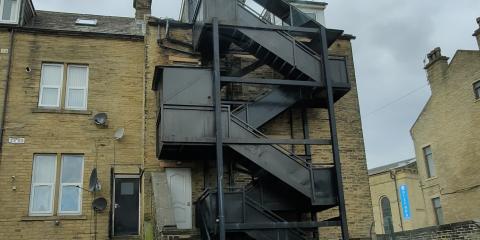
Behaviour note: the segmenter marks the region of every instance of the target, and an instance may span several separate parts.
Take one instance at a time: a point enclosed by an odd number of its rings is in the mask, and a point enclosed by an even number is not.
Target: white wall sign
[[[8,142],[12,144],[24,144],[25,142],[25,138],[13,137],[9,137],[9,138]]]

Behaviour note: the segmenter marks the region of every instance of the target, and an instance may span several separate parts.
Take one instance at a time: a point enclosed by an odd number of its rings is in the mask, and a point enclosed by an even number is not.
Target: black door
[[[139,229],[139,178],[115,178],[115,193],[114,216],[114,236],[129,235],[138,235]]]

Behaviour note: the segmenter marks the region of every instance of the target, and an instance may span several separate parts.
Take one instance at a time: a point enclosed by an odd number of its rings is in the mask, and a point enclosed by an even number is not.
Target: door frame
[[[194,223],[195,219],[194,217],[193,198],[193,189],[192,172],[192,168],[186,167],[168,167],[166,168],[165,169],[165,173],[167,177],[167,185],[169,184],[168,181],[168,177],[167,173],[166,173],[168,169],[176,170],[180,169],[184,169],[188,170],[190,183],[189,181],[190,189],[190,194],[189,192],[190,197],[187,201],[191,204],[188,206],[190,209],[190,216],[189,214],[190,220],[190,228],[183,230],[187,230],[194,229]],[[170,192],[171,197],[172,197],[172,193]],[[172,203],[172,208],[173,206],[173,201]]]
[[[116,179],[138,179],[138,199],[139,203],[138,208],[138,230],[136,235],[129,235],[132,236],[140,236],[141,230],[141,199],[141,175],[139,174],[114,174],[113,176],[112,193],[112,201],[111,205],[112,207],[111,232],[111,236],[115,237],[115,210],[116,212],[115,204],[116,198],[115,200],[116,192]]]

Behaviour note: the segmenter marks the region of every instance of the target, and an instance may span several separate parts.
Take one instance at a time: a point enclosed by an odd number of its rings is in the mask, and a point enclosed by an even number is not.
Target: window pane
[[[429,176],[431,177],[436,176],[436,174],[433,160],[431,155],[430,155],[427,160],[428,164],[429,172]]]
[[[16,14],[17,4],[17,0],[4,0],[3,11],[2,16],[2,20],[15,20],[14,18]]]
[[[84,95],[85,90],[81,89],[69,89],[68,95],[67,106],[70,107],[77,108],[81,108],[85,107],[85,93]]]
[[[58,96],[59,92],[57,88],[43,88],[40,104],[40,105],[45,106],[58,106]]]
[[[316,14],[314,13],[305,13],[306,15],[314,20],[316,20]]]
[[[34,161],[34,168],[33,172],[32,183],[36,183],[53,184],[55,180],[55,166],[56,156],[54,155],[36,155]]]
[[[68,66],[68,73],[67,88],[68,94],[67,92],[68,99],[66,99],[66,106],[72,108],[81,108],[81,109],[86,107],[86,99],[85,94],[87,90],[88,74],[88,67],[84,66],[75,66],[71,65],[73,66]]]
[[[71,88],[86,88],[87,81],[88,77],[87,74],[87,70],[88,68],[84,66],[69,66],[68,69],[68,87]]]
[[[62,81],[63,66],[61,65],[44,64],[42,68],[42,85],[49,85],[60,86]]]
[[[67,211],[72,212],[76,212],[80,211],[80,189],[75,186],[63,186],[61,192],[62,190],[60,205],[60,211],[63,212]]]
[[[424,154],[427,155],[431,154],[432,152],[431,153],[431,148],[432,147],[428,146],[424,148]]]
[[[34,212],[51,212],[52,200],[52,190],[53,192],[52,186],[34,186],[33,188],[32,207],[31,211]]]
[[[134,184],[130,182],[124,182],[126,183],[121,183],[121,195],[133,195],[134,193]]]
[[[62,162],[61,177],[62,175],[61,183],[76,183],[80,185],[82,180],[83,166],[83,156],[68,155],[64,155],[63,158]]]

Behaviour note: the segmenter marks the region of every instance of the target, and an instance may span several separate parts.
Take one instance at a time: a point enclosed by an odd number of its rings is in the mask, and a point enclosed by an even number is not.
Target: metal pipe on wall
[[[395,189],[397,204],[398,209],[399,217],[400,222],[401,230],[404,231],[403,220],[401,209],[401,207],[400,203],[398,187],[397,182],[397,174],[395,170],[391,170],[390,172],[390,176],[392,180],[394,180]]]
[[[7,103],[9,90],[9,86],[11,75],[13,51],[15,36],[15,29],[12,28],[10,32],[9,41],[9,46],[8,59],[6,77],[5,82],[3,103],[2,116],[0,126],[0,153],[4,152],[3,151],[3,141],[4,131],[5,121],[6,117],[5,117],[7,109]],[[1,162],[1,157],[0,159],[0,164]]]
[[[215,118],[216,146],[216,153],[217,175],[217,190],[218,224],[219,225],[218,232],[218,239],[225,240],[225,227],[224,210],[223,177],[223,173],[224,169],[223,162],[223,141],[221,111],[221,94],[220,89],[221,87],[220,70],[219,29],[218,20],[215,16],[212,20],[213,44],[213,80],[214,82],[213,87]]]

